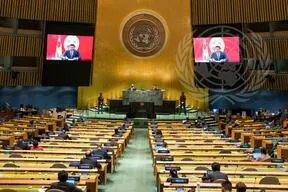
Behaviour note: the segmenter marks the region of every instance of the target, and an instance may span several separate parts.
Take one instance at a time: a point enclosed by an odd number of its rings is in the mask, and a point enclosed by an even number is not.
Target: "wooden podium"
[[[163,90],[134,90],[136,91],[125,90],[122,97],[123,99],[123,105],[129,105],[129,111],[127,114],[128,117],[133,118],[137,117],[146,118],[154,118],[156,117],[154,108],[156,107],[154,106],[162,106],[163,104]]]
[[[176,104],[177,101],[173,100],[163,100],[163,96],[164,90],[154,90],[156,91],[148,90],[140,90],[132,91],[126,90],[122,92],[122,100],[109,100],[110,108],[110,112],[117,113],[127,113],[127,116],[133,118],[137,117],[142,118],[154,118],[156,117],[156,113],[169,114],[175,114]]]
[[[138,117],[145,118],[150,118],[148,119],[156,118],[156,115],[154,109],[154,103],[152,102],[131,102],[129,106],[129,112],[127,113],[127,117],[132,118]]]

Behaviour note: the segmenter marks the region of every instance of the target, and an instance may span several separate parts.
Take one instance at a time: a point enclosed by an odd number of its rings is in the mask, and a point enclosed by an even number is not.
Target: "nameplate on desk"
[[[168,171],[173,170],[180,171],[181,169],[181,167],[177,166],[165,166],[165,170]]]
[[[271,162],[274,163],[284,163],[284,160],[283,159],[271,158]]]
[[[97,155],[93,155],[92,158],[92,159],[96,159],[97,160],[102,159],[102,156]]]
[[[175,159],[172,157],[160,157],[162,158],[157,158],[158,161],[173,161]]]
[[[162,139],[155,139],[155,142],[162,143],[165,141]]]
[[[242,144],[241,143],[240,148],[245,148],[243,149],[247,148],[250,148],[250,145],[248,144]]]
[[[72,167],[79,167],[80,163],[79,161],[73,161],[71,162],[70,162],[69,166]]]
[[[113,143],[104,143],[104,146],[115,146],[115,144]]]
[[[189,183],[189,179],[187,178],[171,178],[171,183],[181,184],[185,184]]]
[[[273,138],[273,136],[271,135],[266,135],[265,138]]]
[[[168,150],[158,150],[158,153],[170,153],[170,151]]]
[[[236,139],[232,140],[230,140],[226,142],[235,143],[240,142],[240,140]]]
[[[48,135],[51,136],[55,134],[55,133],[50,131],[49,133],[48,131]]]
[[[81,164],[77,167],[80,169],[93,169],[93,165],[87,164]]]
[[[74,180],[75,182],[79,182],[80,180],[80,176],[70,176],[69,175],[68,180]]]

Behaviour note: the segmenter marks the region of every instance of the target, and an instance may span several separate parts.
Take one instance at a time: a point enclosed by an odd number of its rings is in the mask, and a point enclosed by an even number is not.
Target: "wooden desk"
[[[15,139],[14,136],[0,136],[0,140],[2,143],[2,145],[7,144],[10,146],[13,146],[14,144]]]
[[[270,185],[252,184],[246,184],[246,188],[247,186],[249,192],[252,190],[253,191],[258,190],[265,190],[278,192],[279,191],[287,191],[288,189],[288,185]],[[166,188],[179,188],[184,187],[188,191],[187,189],[190,188],[195,188],[197,185],[197,183],[181,184],[173,184],[166,182],[164,184],[164,190],[165,188],[164,192],[168,192],[172,191],[170,190],[165,189]],[[207,191],[207,192],[216,190],[215,189],[215,188],[219,188],[220,190],[217,192],[221,192],[221,184],[219,183],[200,183],[200,186],[201,192],[203,187],[205,189],[204,191],[206,192],[206,189],[209,189]],[[232,183],[233,187],[234,189],[236,185],[236,183]]]
[[[16,179],[18,178],[12,179],[0,178],[0,189],[13,189],[18,191],[26,190],[30,192],[39,192],[39,188],[40,190],[44,185],[44,187],[49,188],[50,185],[55,182],[58,182],[58,180],[32,180],[30,178],[28,179]],[[81,179],[79,183],[77,183],[77,187],[79,187],[84,191],[98,192],[98,175],[96,175],[95,179],[82,180]]]
[[[56,180],[58,172],[62,171],[64,169],[51,169],[53,168],[46,169],[42,169],[40,170],[36,168],[24,168],[26,169],[18,168],[0,168],[1,174],[1,178],[0,180],[6,181],[11,180],[10,185],[16,185],[12,181],[18,182],[25,179],[28,185],[31,181],[45,181]],[[65,169],[69,174],[74,173],[74,175],[80,175],[80,181],[83,181],[82,185],[87,185],[87,188],[91,189],[96,192],[98,188],[98,179],[99,175],[96,170],[78,169]],[[82,175],[82,173],[86,173],[89,175]]]
[[[282,159],[283,158],[287,159],[288,157],[288,145],[281,145],[281,144],[277,146],[277,158]]]

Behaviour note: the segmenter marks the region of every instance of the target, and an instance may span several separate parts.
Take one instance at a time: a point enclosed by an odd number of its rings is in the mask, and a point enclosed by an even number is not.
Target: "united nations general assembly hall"
[[[288,191],[288,0],[0,0],[0,192],[283,192]]]

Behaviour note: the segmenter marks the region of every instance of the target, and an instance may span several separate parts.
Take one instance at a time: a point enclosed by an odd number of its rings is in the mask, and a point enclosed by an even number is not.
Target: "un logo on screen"
[[[176,69],[181,84],[193,97],[199,101],[203,101],[202,95],[200,89],[207,88],[214,93],[209,98],[211,104],[221,99],[225,99],[233,104],[236,102],[247,102],[262,87],[266,80],[265,76],[268,74],[271,61],[265,41],[258,35],[250,31],[246,34],[242,33],[239,29],[228,26],[216,26],[205,30],[201,32],[194,31],[190,34],[187,34],[179,44],[176,59],[177,62]]]

